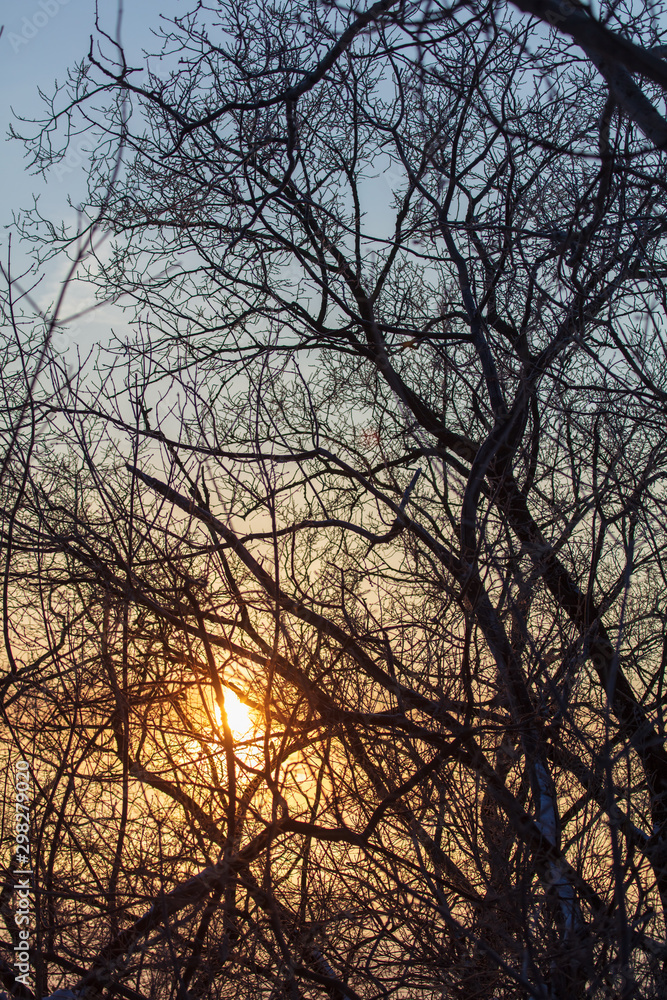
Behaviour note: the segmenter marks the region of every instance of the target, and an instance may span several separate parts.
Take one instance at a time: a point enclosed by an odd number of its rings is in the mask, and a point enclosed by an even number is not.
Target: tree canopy
[[[65,987],[80,997],[545,1000],[664,997],[667,986],[667,752],[665,748],[667,381],[665,306],[667,23],[660,3],[503,3],[382,0],[368,7],[288,0],[270,4],[209,1],[162,26],[161,52],[179,60],[168,75],[127,64],[120,35],[99,28],[88,55],[47,103],[44,120],[19,127],[35,168],[50,177],[84,136],[90,155],[87,196],[72,224],[58,225],[33,208],[16,225],[35,262],[24,276],[4,268],[2,547],[5,657],[2,682],[8,765],[20,754],[32,762],[33,984],[17,984],[11,963],[16,924],[10,902],[14,813],[6,813],[1,976],[25,1000]],[[95,349],[61,350],[62,335],[83,346],[92,308],[122,318]],[[38,306],[39,274],[55,266],[64,277],[49,309]]]

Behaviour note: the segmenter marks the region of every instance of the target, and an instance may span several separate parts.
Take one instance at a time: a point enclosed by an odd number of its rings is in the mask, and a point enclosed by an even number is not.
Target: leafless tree
[[[600,3],[600,17],[578,3],[377,3],[365,10],[320,3],[243,4],[206,3],[164,27],[164,52],[179,52],[179,70],[166,77],[128,67],[118,39],[102,31],[28,140],[38,170],[54,170],[82,131],[93,148],[86,216],[109,238],[89,244],[69,287],[124,306],[127,328],[77,365],[7,306],[8,343],[2,374],[10,452],[2,485],[5,637],[4,719],[15,746],[34,761],[35,997],[65,986],[81,997],[225,997],[657,999],[667,992],[667,755],[664,745],[667,360],[664,237],[666,229],[664,10],[657,4]],[[71,237],[32,212],[21,233],[34,244],[36,270],[71,250]],[[11,962],[13,924],[5,882],[6,964]]]

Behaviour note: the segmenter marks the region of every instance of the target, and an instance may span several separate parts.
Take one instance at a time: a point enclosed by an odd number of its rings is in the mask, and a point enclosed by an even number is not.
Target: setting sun
[[[225,709],[230,729],[235,737],[244,737],[253,727],[253,722],[250,710],[238,697],[233,691],[228,688],[223,688]],[[221,715],[219,707],[216,702],[215,707],[216,724],[221,725]]]

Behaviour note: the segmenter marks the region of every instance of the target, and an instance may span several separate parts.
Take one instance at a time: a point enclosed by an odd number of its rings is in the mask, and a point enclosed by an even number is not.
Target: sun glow
[[[223,688],[225,711],[230,729],[235,738],[240,738],[248,735],[254,729],[254,723],[250,710],[231,689]],[[222,719],[219,707],[215,702],[215,715],[218,726],[222,725]]]

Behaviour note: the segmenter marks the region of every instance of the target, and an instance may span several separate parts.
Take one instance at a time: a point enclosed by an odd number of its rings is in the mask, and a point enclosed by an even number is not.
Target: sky
[[[15,114],[27,119],[43,117],[45,107],[39,96],[40,89],[50,97],[66,79],[68,69],[87,55],[95,22],[95,0],[1,0],[0,7],[0,111],[0,259],[6,265],[11,232],[13,272],[27,259],[12,229],[12,220],[19,211],[32,205],[34,196],[38,194],[41,213],[55,222],[76,217],[68,205],[68,196],[76,204],[85,192],[86,156],[75,153],[68,165],[50,173],[48,180],[30,173],[24,147],[19,141],[7,139],[11,123],[20,131],[30,131],[30,126],[16,121]],[[190,0],[124,0],[121,36],[130,65],[142,65],[142,50],[155,51],[160,45],[150,32],[160,26],[162,17],[185,12],[191,5]],[[59,332],[59,344],[64,352],[81,346],[85,352],[94,343],[107,339],[111,325],[115,329],[124,322],[119,312],[107,308],[68,325],[66,329]],[[52,302],[59,288],[63,266],[47,275],[34,296],[42,310]],[[101,26],[115,36],[119,0],[98,0]],[[70,294],[64,316],[75,315],[81,308],[83,291],[80,287]]]
[[[0,25],[4,26],[0,40],[0,141],[3,145],[0,160],[0,260],[6,263],[8,238],[13,215],[32,203],[33,195],[39,195],[42,214],[56,222],[74,219],[74,213],[68,207],[68,195],[76,204],[83,195],[86,175],[86,157],[75,153],[68,166],[51,172],[47,180],[29,173],[22,143],[5,138],[13,119],[18,129],[29,130],[31,126],[15,122],[12,111],[25,118],[37,118],[45,112],[38,90],[50,95],[54,93],[56,82],[64,83],[68,69],[88,53],[90,36],[94,29],[96,0],[0,0]],[[142,49],[155,51],[160,43],[150,33],[162,24],[161,18],[184,13],[194,5],[192,0],[124,0],[122,38],[129,64],[137,66],[143,63]],[[389,217],[388,206],[393,188],[401,180],[385,170],[384,185],[367,187],[364,209],[369,213],[368,222],[377,227],[383,217]],[[119,0],[97,0],[102,27],[114,36]],[[104,337],[103,325],[108,327],[111,314],[105,313],[104,318],[90,317],[85,324],[85,339]],[[52,297],[58,278],[54,277],[50,285],[44,285],[46,301]],[[14,243],[13,260],[20,259],[20,252]],[[78,337],[83,336],[84,328],[80,323]]]
[[[75,191],[81,179],[76,167],[68,174],[53,178],[47,183],[27,173],[23,147],[19,142],[5,140],[14,112],[25,117],[38,117],[43,106],[39,98],[39,89],[51,95],[56,80],[64,82],[68,68],[86,55],[89,48],[89,38],[94,28],[95,0],[2,0],[0,22],[4,27],[0,42],[0,133],[3,147],[0,162],[0,224],[3,228],[11,222],[13,212],[31,203],[32,193],[39,193],[46,208],[55,211],[66,204],[67,194]],[[141,60],[141,48],[156,48],[150,30],[160,26],[160,14],[180,13],[188,8],[178,0],[125,0],[123,15],[122,40],[130,59]],[[111,33],[115,32],[118,0],[99,0],[100,21]],[[83,175],[86,165],[82,162],[79,169]]]
[[[0,141],[3,145],[0,160],[0,260],[6,264],[8,242],[13,215],[32,205],[33,195],[38,195],[41,213],[56,223],[75,220],[75,213],[68,205],[68,196],[76,205],[84,196],[87,164],[85,153],[69,156],[69,166],[51,170],[47,179],[30,173],[24,147],[19,141],[5,139],[11,123],[21,132],[31,131],[30,125],[16,121],[15,114],[25,118],[43,118],[46,108],[39,96],[40,89],[50,97],[66,79],[68,69],[87,55],[95,20],[95,0],[0,0],[0,25],[4,26],[0,40]],[[121,36],[129,64],[137,67],[145,61],[141,50],[157,51],[161,43],[150,33],[164,23],[161,18],[183,14],[194,6],[193,0],[120,0],[124,3]],[[118,309],[105,308],[69,326],[60,336],[63,349],[107,341],[110,327],[116,332],[125,322]],[[371,212],[375,225],[382,225],[396,180],[389,172],[380,193],[370,194],[372,185],[368,185],[366,210]],[[43,309],[55,298],[65,266],[64,261],[49,273],[39,288],[38,302]],[[101,26],[115,37],[119,0],[98,0]],[[84,290],[79,286],[69,296],[71,300],[64,314],[71,317],[87,304]],[[12,234],[14,273],[19,262],[25,259]],[[171,62],[167,59],[160,68],[162,72],[168,71]],[[171,61],[177,63],[177,53]]]

